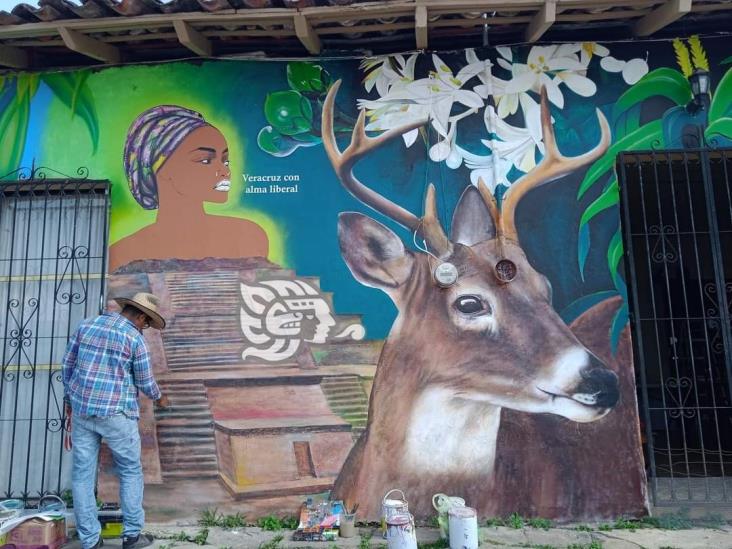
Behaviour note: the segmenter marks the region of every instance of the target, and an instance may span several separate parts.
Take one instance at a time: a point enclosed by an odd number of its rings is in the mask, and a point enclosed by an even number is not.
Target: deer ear
[[[349,268],[357,280],[365,285],[382,289],[387,292],[402,285],[408,278],[411,273],[414,257],[410,251],[406,250],[400,238],[384,225],[362,214],[353,212],[344,212],[339,215],[338,232],[341,253]]]
[[[452,222],[451,237],[452,242],[470,246],[495,237],[496,233],[495,222],[478,189],[474,185],[469,185],[462,194],[454,213]]]

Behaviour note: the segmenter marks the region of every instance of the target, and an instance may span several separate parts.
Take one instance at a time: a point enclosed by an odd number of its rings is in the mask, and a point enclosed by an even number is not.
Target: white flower
[[[378,94],[382,97],[388,93],[389,89],[393,86],[405,85],[410,82],[414,81],[414,70],[418,55],[414,54],[405,59],[404,55],[386,56],[378,57],[364,60],[359,67],[369,73],[364,79],[364,85],[367,92],[371,92],[375,86]]]
[[[542,140],[539,105],[527,95],[521,98],[522,107],[527,124],[526,129],[510,125],[500,118],[492,105],[485,108],[484,120],[490,139],[481,140],[482,144],[491,151],[491,155],[483,156],[474,154],[456,146],[457,153],[463,158],[466,166],[471,170],[471,183],[476,184],[481,177],[492,192],[498,183],[510,186],[507,176],[513,166],[524,172],[528,172],[536,166],[535,156],[537,148],[543,155],[545,150]]]
[[[455,76],[438,56],[434,55],[433,59],[437,70],[427,78],[418,79],[401,87],[393,86],[386,95],[376,100],[359,100],[359,106],[373,111],[371,118],[372,123],[377,121],[386,114],[392,114],[396,111],[404,112],[405,105],[410,113],[418,112],[420,116],[426,106],[433,126],[440,135],[446,138],[448,134],[449,121],[454,103],[459,103],[471,109],[482,108],[484,103],[480,96],[475,92],[461,89],[463,85],[475,75],[482,68],[476,65],[463,67]],[[413,105],[418,105],[423,108],[417,109]],[[378,126],[383,127],[384,123],[379,122]]]
[[[440,140],[430,148],[429,153],[430,159],[436,162],[445,161],[447,166],[452,169],[457,169],[462,163],[462,157],[459,152],[456,143],[457,129],[457,125],[460,120],[478,112],[477,107],[455,116],[449,117],[449,127],[446,138]]]
[[[649,70],[648,64],[645,60],[638,58],[627,61],[619,60],[607,55],[601,61],[601,67],[608,72],[616,73],[621,72],[623,78],[627,84],[632,85],[639,81]]]
[[[368,131],[385,131],[404,126],[423,119],[425,122],[429,119],[430,113],[429,106],[425,105],[401,103],[381,103],[378,101],[371,101],[359,100],[359,104],[360,108],[366,108],[370,122],[364,127]],[[402,135],[404,141],[406,146],[409,147],[417,140],[419,130],[415,129]]]
[[[573,91],[583,96],[592,96],[596,91],[596,85],[584,75],[586,67],[582,65],[575,55],[580,48],[580,44],[567,44],[562,46],[535,46],[531,48],[526,64],[516,63],[508,63],[509,59],[499,59],[499,64],[512,71],[512,79],[506,84],[505,89],[506,94],[519,94],[531,91],[538,93],[542,86],[546,87],[548,99],[559,108],[564,108],[564,98],[558,84],[564,83]]]
[[[466,166],[471,170],[470,175],[470,179],[472,184],[477,186],[479,179],[482,179],[491,192],[495,193],[495,188],[499,184],[509,187],[510,183],[506,177],[511,168],[511,162],[492,154],[485,156],[477,155],[469,152],[458,146],[457,151],[464,160]]]
[[[584,42],[581,44],[580,57],[580,63],[587,68],[594,54],[600,57],[605,57],[610,54],[608,48],[594,42]]]

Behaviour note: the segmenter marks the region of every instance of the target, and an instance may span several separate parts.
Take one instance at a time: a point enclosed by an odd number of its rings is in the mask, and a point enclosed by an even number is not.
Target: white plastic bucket
[[[437,521],[440,531],[441,539],[448,539],[449,525],[449,518],[448,514],[451,508],[461,506],[465,506],[465,499],[455,496],[450,496],[440,493],[434,495],[432,499],[433,506],[438,513]]]
[[[407,513],[395,514],[389,517],[386,522],[387,528],[387,545],[388,549],[417,549],[416,531],[413,516]]]
[[[382,501],[382,530],[384,537],[386,537],[387,529],[387,522],[390,517],[399,514],[409,514],[408,504],[403,491],[397,489],[393,489],[386,493]],[[399,493],[401,495],[401,499],[392,498],[388,497],[395,493]]]
[[[457,506],[450,509],[449,513],[449,543],[450,549],[478,549],[478,538],[477,513],[474,508]]]

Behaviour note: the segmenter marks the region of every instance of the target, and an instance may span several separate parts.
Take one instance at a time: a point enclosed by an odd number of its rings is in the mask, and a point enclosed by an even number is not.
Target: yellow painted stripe
[[[61,370],[62,366],[61,364],[39,364],[35,366],[35,371],[57,371]],[[5,368],[4,372],[32,371],[31,365],[25,364],[21,364],[20,366],[16,365],[10,365]]]

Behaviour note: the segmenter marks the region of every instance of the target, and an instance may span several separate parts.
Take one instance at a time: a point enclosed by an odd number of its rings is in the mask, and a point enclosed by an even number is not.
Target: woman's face
[[[210,126],[205,126],[195,130],[186,137],[156,173],[158,192],[167,196],[171,194],[198,201],[222,203],[226,202],[230,188],[229,154],[226,140],[218,129]]]

